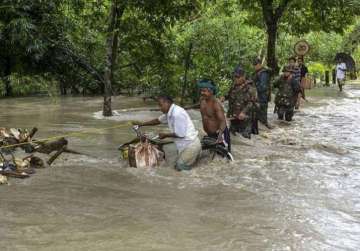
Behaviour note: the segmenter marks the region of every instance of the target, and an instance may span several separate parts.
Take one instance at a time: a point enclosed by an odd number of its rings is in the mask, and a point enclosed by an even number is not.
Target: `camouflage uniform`
[[[249,138],[252,132],[253,120],[254,116],[253,116],[256,108],[257,96],[256,88],[253,87],[249,81],[244,87],[237,85],[233,86],[229,92],[228,96],[229,102],[229,109],[227,115],[230,118],[235,118],[231,120],[230,131],[234,134],[237,132],[241,133],[243,137]],[[245,113],[246,117],[243,121],[236,118],[241,112]]]
[[[271,95],[270,74],[270,70],[266,68],[262,67],[261,69],[255,72],[254,78],[254,82],[256,86],[258,97],[259,104],[259,108],[257,112],[257,117],[259,121],[265,125],[268,125],[267,114],[268,107],[268,103],[271,99]]]
[[[294,96],[295,108],[295,109],[299,109],[300,103],[299,94],[301,93],[302,96],[305,97],[305,95],[302,89],[301,88],[301,68],[295,65],[291,67],[293,71],[292,75],[294,79],[294,80],[298,82],[300,87],[300,93],[299,91],[298,95]]]
[[[290,77],[286,79],[282,76],[281,76],[274,81],[274,87],[278,88],[278,91],[275,98],[275,106],[276,104],[275,111],[276,112],[277,112],[279,120],[283,120],[285,114],[285,118],[287,121],[291,121],[294,113],[294,109],[296,101],[295,96],[296,98],[299,93],[300,89],[300,85],[298,81],[292,77]]]

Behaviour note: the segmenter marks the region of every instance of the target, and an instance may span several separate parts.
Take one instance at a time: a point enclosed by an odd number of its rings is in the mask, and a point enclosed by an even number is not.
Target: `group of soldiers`
[[[262,62],[258,57],[253,61],[254,73],[253,77],[248,77],[245,71],[241,66],[237,66],[233,73],[233,84],[226,96],[220,99],[216,98],[217,92],[217,88],[213,81],[209,79],[202,79],[196,84],[200,94],[199,104],[186,108],[199,108],[201,113],[203,128],[208,138],[212,138],[216,144],[222,144],[230,153],[231,149],[230,134],[234,135],[239,134],[246,138],[250,138],[252,134],[258,134],[258,120],[267,127],[272,128],[267,119],[268,109],[268,104],[271,99],[271,86],[278,88],[275,100],[275,110],[280,120],[284,120],[291,121],[299,98],[305,96],[300,83],[301,79],[305,76],[307,71],[306,67],[302,64],[302,60],[297,63],[295,58],[289,58],[289,64],[284,67],[280,76],[271,83],[271,70],[263,66]],[[195,163],[198,157],[201,152],[202,146],[198,136],[198,132],[185,108],[179,106],[174,103],[171,97],[165,95],[158,97],[158,104],[163,114],[158,118],[145,122],[133,122],[139,126],[151,126],[161,124],[168,124],[171,133],[159,133],[159,139],[172,138],[174,141],[178,151],[178,155],[175,166],[176,170],[189,170]],[[228,110],[226,115],[222,101],[228,100]]]
[[[240,133],[243,137],[250,138],[252,134],[258,134],[258,120],[270,129],[272,128],[267,119],[268,104],[271,100],[271,91],[272,87],[278,89],[275,98],[275,106],[274,113],[277,113],[279,120],[291,121],[294,114],[294,110],[299,108],[301,98],[305,99],[305,94],[304,89],[301,84],[302,79],[306,76],[308,70],[303,63],[303,59],[299,58],[297,63],[296,58],[290,57],[288,65],[284,66],[281,74],[271,83],[271,70],[263,66],[261,60],[256,58],[253,63],[255,72],[252,78],[247,78],[245,71],[239,66],[234,70],[233,77],[234,83],[225,99],[228,99],[229,105],[227,116],[230,120],[230,131],[234,133]]]

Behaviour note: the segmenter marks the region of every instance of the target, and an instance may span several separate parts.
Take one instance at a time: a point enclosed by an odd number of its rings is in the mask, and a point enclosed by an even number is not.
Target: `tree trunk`
[[[60,91],[60,95],[65,96],[67,95],[66,83],[64,81],[60,81],[60,87],[59,85]]]
[[[124,11],[125,7],[120,5],[118,0],[113,0],[110,12],[108,31],[107,46],[106,60],[105,65],[104,79],[105,83],[104,88],[104,93],[103,116],[112,116],[112,111],[111,100],[112,92],[113,72],[115,64],[118,45],[118,37],[119,33],[118,28],[120,23],[120,19]]]
[[[181,99],[181,105],[183,105],[185,97],[185,92],[187,87],[187,83],[188,71],[190,67],[191,57],[192,50],[193,46],[192,42],[190,42],[187,54],[185,60],[185,65],[184,80],[182,88]]]
[[[293,0],[283,0],[279,1],[269,0],[260,0],[261,8],[262,6],[263,17],[266,24],[267,30],[268,39],[267,48],[267,55],[268,65],[272,70],[273,76],[279,72],[279,68],[277,63],[276,54],[276,43],[278,27],[278,24],[284,12],[288,6]],[[277,8],[274,7],[275,2],[277,2]]]
[[[276,47],[277,29],[277,25],[274,21],[273,23],[267,25],[267,33],[268,37],[267,46],[267,55],[268,65],[272,70],[273,75],[277,74],[279,72],[279,68],[277,63],[276,54]]]
[[[336,71],[334,68],[332,71],[332,84],[335,85],[336,83]]]
[[[4,76],[3,80],[5,85],[5,94],[3,94],[7,97],[9,97],[13,96],[13,90],[11,84],[10,78],[9,78],[11,75],[11,59],[8,57],[5,58]]]
[[[325,82],[326,86],[330,86],[330,72],[329,71],[325,71]]]

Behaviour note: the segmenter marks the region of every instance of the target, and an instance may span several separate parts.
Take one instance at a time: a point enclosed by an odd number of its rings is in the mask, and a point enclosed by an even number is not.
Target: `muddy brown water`
[[[333,88],[312,90],[308,100],[291,125],[276,122],[274,115],[269,114],[275,127],[271,132],[264,130],[250,141],[236,138],[233,149],[236,161],[230,164],[221,160],[200,163],[198,167],[189,172],[174,172],[169,163],[163,167],[155,170],[125,168],[116,149],[118,145],[131,139],[134,135],[126,121],[146,119],[157,116],[158,112],[134,112],[127,109],[155,105],[150,103],[145,104],[137,98],[115,97],[114,108],[118,110],[113,118],[103,119],[100,113],[102,98],[21,98],[0,100],[0,126],[5,127],[39,127],[39,138],[84,131],[92,131],[80,137],[69,138],[71,148],[86,153],[88,156],[63,155],[52,168],[40,170],[29,179],[22,180],[10,179],[11,184],[0,186],[0,250],[213,250],[360,250],[360,129],[360,85],[347,85],[345,92],[340,94]],[[189,111],[197,127],[201,127],[200,114],[196,111]],[[93,130],[121,125],[117,129]],[[169,147],[170,155],[174,151]]]

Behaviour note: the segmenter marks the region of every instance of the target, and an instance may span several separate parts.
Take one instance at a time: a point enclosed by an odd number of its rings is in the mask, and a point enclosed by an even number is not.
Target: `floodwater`
[[[126,168],[116,149],[118,145],[135,137],[126,120],[148,119],[159,114],[155,112],[125,111],[120,109],[150,106],[135,98],[116,97],[114,103],[114,108],[119,110],[113,118],[105,119],[100,116],[102,98],[21,98],[0,100],[0,127],[39,127],[38,138],[87,131],[69,139],[70,147],[87,155],[62,155],[51,168],[40,170],[30,178],[23,180],[10,179],[10,184],[0,186],[0,250],[180,250],[347,250],[360,250],[360,242],[360,85],[347,85],[344,93],[340,94],[333,88],[313,90],[292,124],[279,123],[271,116],[275,129],[264,132],[250,140],[235,138],[233,150],[236,161],[230,164],[222,160],[202,163],[190,172],[176,172],[167,164],[161,168],[150,170]],[[196,125],[200,126],[200,117],[197,111],[189,111]]]

